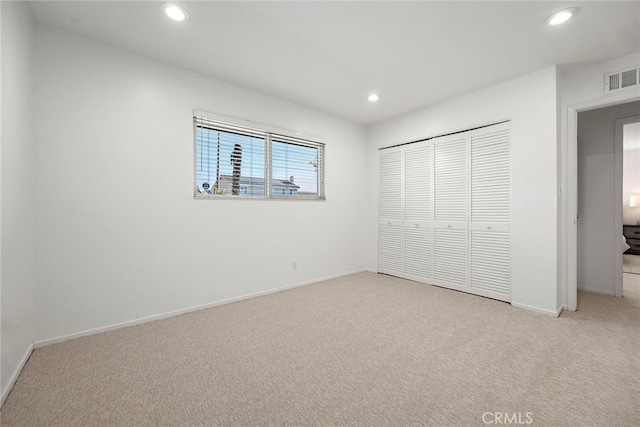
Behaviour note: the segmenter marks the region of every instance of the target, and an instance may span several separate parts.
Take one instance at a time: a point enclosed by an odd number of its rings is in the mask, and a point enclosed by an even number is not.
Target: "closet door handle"
[[[487,226],[488,231],[489,230],[492,230],[492,226]]]
[[[448,228],[452,228],[452,225],[447,225]]]

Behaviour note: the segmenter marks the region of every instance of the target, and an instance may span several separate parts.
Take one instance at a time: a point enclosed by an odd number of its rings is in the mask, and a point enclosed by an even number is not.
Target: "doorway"
[[[627,274],[640,275],[640,115],[632,118],[621,120],[616,123],[617,136],[622,136],[623,154],[623,180],[622,184],[623,210],[622,214],[623,234],[623,248],[627,250],[623,254],[623,286],[636,281],[633,277],[627,276]]]
[[[630,210],[637,209],[632,206],[631,196],[637,189],[638,179],[630,179],[626,188],[628,193],[623,194],[623,184],[625,156],[624,143],[625,129],[628,140],[635,128],[630,126],[640,121],[640,101],[636,101],[577,113],[578,156],[577,263],[577,286],[578,290],[614,296],[623,296],[623,272],[624,248],[623,222],[629,223]],[[635,151],[630,151],[627,169],[633,165]],[[627,170],[629,176],[638,175],[638,171]],[[630,233],[632,225],[628,224],[624,229]],[[633,146],[630,140],[628,145]]]

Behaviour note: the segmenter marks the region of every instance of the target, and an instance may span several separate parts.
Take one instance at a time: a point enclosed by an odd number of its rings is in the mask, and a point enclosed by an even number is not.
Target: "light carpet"
[[[414,425],[441,426],[481,426],[495,418],[494,413],[520,414],[520,422],[532,419],[535,426],[640,426],[640,276],[625,275],[625,298],[618,298],[580,292],[578,312],[564,312],[559,319],[534,313],[501,302],[382,275],[364,273],[89,337],[35,350],[2,409],[2,426],[327,426],[334,425],[373,426]]]
[[[640,274],[640,255],[630,255],[626,254],[628,255],[623,255],[623,270],[625,273]]]

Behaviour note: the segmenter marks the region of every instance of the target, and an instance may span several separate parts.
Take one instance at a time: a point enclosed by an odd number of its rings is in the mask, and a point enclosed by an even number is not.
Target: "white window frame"
[[[326,147],[321,138],[264,124],[223,116],[202,111],[194,110],[192,115],[193,123],[193,183],[194,199],[217,200],[277,200],[300,201],[326,201],[325,186],[325,171]],[[243,134],[263,137],[265,141],[265,155],[264,164],[265,168],[264,179],[264,197],[244,197],[225,194],[212,194],[202,193],[198,190],[197,173],[197,124],[196,119],[204,120],[215,129],[223,131],[233,131]],[[318,195],[299,195],[293,196],[272,194],[272,140],[284,143],[289,143],[318,149]]]

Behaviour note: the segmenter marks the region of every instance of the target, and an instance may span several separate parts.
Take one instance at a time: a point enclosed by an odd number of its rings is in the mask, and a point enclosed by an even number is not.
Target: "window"
[[[272,135],[270,140],[271,146],[271,158],[272,192],[275,192],[278,185],[281,186],[282,194],[288,197],[295,196],[318,196],[320,190],[318,185],[321,181],[319,178],[320,173],[318,160],[320,155],[321,147],[302,144],[292,139],[280,136]]]
[[[241,132],[236,129],[220,127],[214,128],[197,123],[195,130],[196,171],[195,176],[198,194],[209,195],[230,195],[250,197],[262,197],[265,193],[264,187],[265,169],[265,140],[263,135],[247,132]],[[241,192],[241,188],[247,190]]]
[[[195,197],[204,198],[267,198],[324,200],[324,144],[273,133],[216,122],[196,116],[194,120],[195,160]]]

